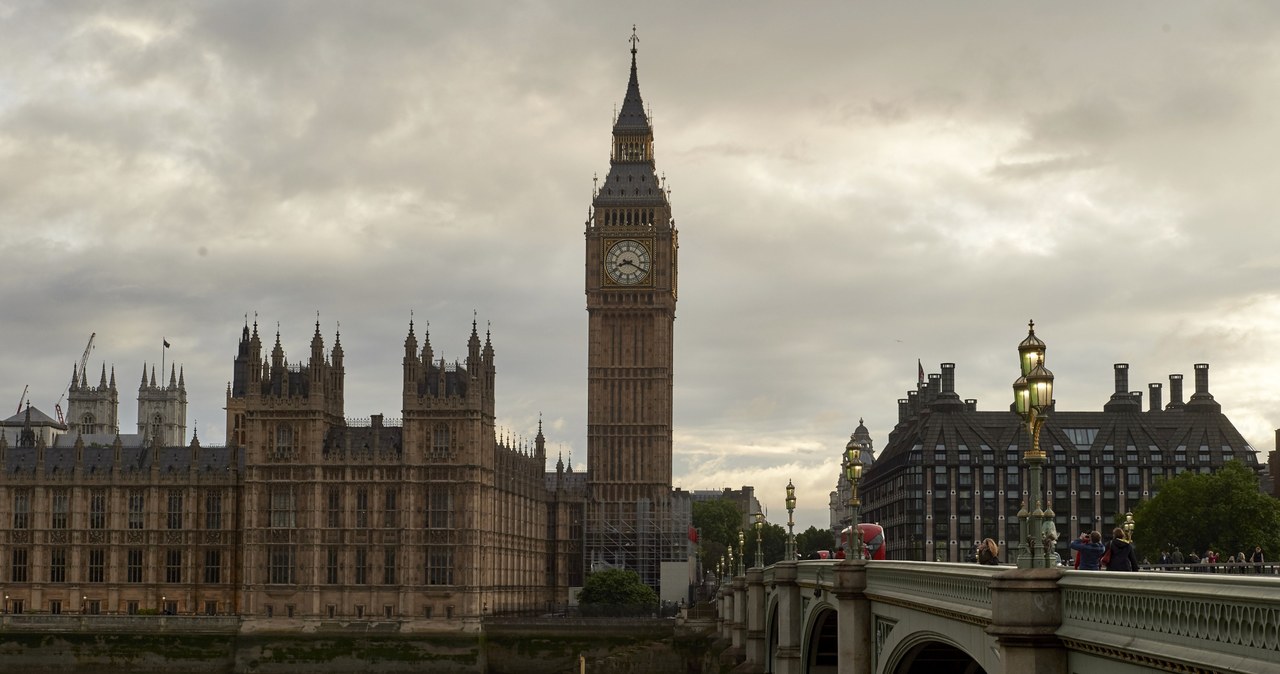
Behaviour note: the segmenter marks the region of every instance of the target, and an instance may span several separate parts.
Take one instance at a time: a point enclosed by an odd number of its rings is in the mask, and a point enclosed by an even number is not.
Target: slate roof
[[[66,428],[65,424],[61,424],[34,406],[29,406],[18,413],[0,422],[0,426],[13,427],[20,427],[26,425],[26,416],[29,411],[32,426],[54,426],[60,428]]]
[[[109,435],[111,442],[89,443],[87,438],[103,439],[103,433],[85,437],[82,459],[84,475],[91,475],[118,472],[150,471],[153,462],[161,473],[186,472],[192,468],[192,446],[185,446],[153,448],[132,440],[141,436],[121,436],[120,465],[115,465],[115,435]],[[244,468],[243,451],[223,446],[196,446],[194,469],[199,472],[226,472],[234,465],[238,468]],[[61,436],[56,445],[44,449],[44,474],[49,476],[58,475],[70,475],[74,472],[76,452],[74,437],[67,443],[68,436]],[[5,474],[34,473],[37,466],[39,449],[32,447],[10,447],[5,452],[3,470]],[[129,443],[122,442],[126,438],[131,438]]]

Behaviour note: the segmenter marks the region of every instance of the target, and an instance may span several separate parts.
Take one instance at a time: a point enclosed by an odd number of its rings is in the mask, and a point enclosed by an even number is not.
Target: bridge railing
[[[1192,662],[1220,661],[1221,669],[1232,671],[1264,671],[1244,664],[1250,662],[1271,667],[1280,660],[1280,595],[1273,577],[1159,573],[1068,572],[1058,583],[1062,593],[1063,619],[1058,633],[1072,650],[1091,652],[1106,657],[1143,661],[1143,657],[1180,659]]]

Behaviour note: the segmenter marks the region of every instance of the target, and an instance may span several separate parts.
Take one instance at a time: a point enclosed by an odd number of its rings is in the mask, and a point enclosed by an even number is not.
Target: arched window
[[[448,453],[450,442],[450,431],[448,426],[442,423],[436,425],[433,431],[433,437],[432,450],[434,455],[441,456]]]
[[[287,453],[292,452],[293,446],[293,431],[292,427],[286,424],[280,424],[276,430],[276,449],[277,453]]]
[[[158,413],[152,417],[151,424],[151,438],[157,442],[163,441],[163,416]]]
[[[86,413],[81,417],[81,433],[86,435],[92,433],[96,423],[96,419],[92,414]]]

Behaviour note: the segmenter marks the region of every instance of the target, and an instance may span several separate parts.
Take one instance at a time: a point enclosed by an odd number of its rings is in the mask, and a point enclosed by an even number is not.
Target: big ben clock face
[[[651,269],[651,259],[648,247],[644,244],[635,240],[622,240],[613,244],[608,250],[605,257],[604,266],[608,276],[614,283],[622,285],[635,285],[641,283],[647,279]]]

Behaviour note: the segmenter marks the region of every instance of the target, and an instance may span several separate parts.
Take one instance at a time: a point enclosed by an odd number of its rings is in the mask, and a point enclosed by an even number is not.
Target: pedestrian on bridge
[[[1101,542],[1101,534],[1097,530],[1090,532],[1082,532],[1079,538],[1070,542],[1069,547],[1080,553],[1079,570],[1100,570],[1100,560],[1106,549]]]
[[[989,565],[1000,565],[999,555],[999,546],[992,538],[987,538],[981,542],[978,552],[977,558],[978,564]]]
[[[1126,539],[1124,530],[1120,528],[1115,528],[1106,554],[1107,560],[1107,569],[1113,571],[1139,571],[1139,565],[1134,546]]]
[[[1265,561],[1263,552],[1260,546],[1255,546],[1255,549],[1252,554],[1249,561],[1255,564],[1255,573],[1262,574],[1262,565]]]

